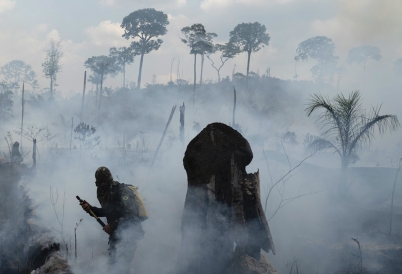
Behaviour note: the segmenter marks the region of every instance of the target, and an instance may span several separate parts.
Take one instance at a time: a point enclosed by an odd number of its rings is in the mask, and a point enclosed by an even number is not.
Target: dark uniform
[[[138,209],[133,192],[124,184],[114,181],[109,169],[105,167],[99,167],[95,173],[97,189],[97,197],[102,207],[101,208],[91,207],[91,210],[99,217],[106,217],[108,223],[112,232],[109,238],[109,248],[110,262],[113,269],[113,273],[130,273],[130,263],[134,255],[138,242],[143,238],[144,234],[140,220],[138,217]],[[100,182],[108,182],[108,184],[101,185]]]
[[[13,163],[18,163],[18,164],[22,162],[23,160],[23,158],[19,150],[19,144],[20,143],[16,142],[13,144],[12,151],[12,159],[11,159]]]

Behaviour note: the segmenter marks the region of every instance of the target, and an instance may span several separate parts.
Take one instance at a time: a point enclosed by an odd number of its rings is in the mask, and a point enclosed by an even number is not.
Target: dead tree
[[[185,112],[185,108],[184,101],[182,106],[180,106],[180,139],[182,143],[183,145],[184,143],[184,126]]]
[[[275,255],[275,249],[268,224],[260,200],[260,189],[259,172],[247,174],[245,167],[251,162],[253,155],[248,141],[238,132],[229,126],[219,123],[214,123],[209,125],[198,134],[188,145],[183,161],[188,176],[188,187],[182,219],[182,240],[176,267],[177,273],[195,274],[208,273],[214,274],[231,273],[244,273],[233,268],[244,260],[253,260],[259,264],[263,264],[264,273],[277,273],[266,258],[260,254],[262,248],[266,252],[272,251]],[[233,251],[235,242],[237,250]]]
[[[156,158],[160,148],[162,144],[167,130],[171,121],[176,108],[176,106],[177,105],[173,106],[167,123],[165,127],[164,131],[162,135],[162,137],[155,152],[152,162],[151,166],[153,166],[154,162]]]
[[[232,127],[235,128],[236,128],[235,118],[236,102],[236,92],[235,88],[233,88],[234,96],[234,103],[233,112],[233,116]]]
[[[34,137],[33,142],[33,152],[32,154],[33,164],[32,168],[36,168],[36,153],[37,147],[36,140]]]
[[[21,100],[22,105],[22,109],[21,124],[21,131],[20,142],[21,154],[23,154],[22,139],[23,128],[24,112],[24,102],[25,104],[24,99],[24,84],[23,82],[22,95],[22,102]]]

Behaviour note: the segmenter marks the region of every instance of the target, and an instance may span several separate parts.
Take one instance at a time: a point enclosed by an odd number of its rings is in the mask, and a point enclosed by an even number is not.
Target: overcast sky
[[[218,34],[216,42],[227,42],[230,31],[239,23],[257,21],[265,25],[271,38],[269,45],[251,56],[251,70],[263,74],[269,66],[273,76],[285,79],[292,79],[295,73],[294,57],[297,44],[313,36],[323,35],[333,39],[340,62],[348,71],[340,86],[346,90],[361,89],[363,74],[361,68],[346,63],[347,53],[351,48],[362,45],[378,46],[383,57],[380,62],[370,61],[367,65],[367,88],[375,97],[378,89],[391,80],[396,81],[392,75],[392,63],[397,59],[402,57],[402,1],[394,0],[219,0],[73,0],[66,1],[55,0],[0,0],[0,66],[18,58],[31,65],[37,73],[41,87],[48,87],[48,80],[43,77],[41,64],[44,60],[44,49],[50,38],[61,39],[64,55],[61,61],[63,70],[58,76],[59,89],[66,95],[81,91],[84,69],[83,64],[88,57],[99,55],[107,55],[110,47],[128,46],[131,42],[121,37],[123,31],[120,27],[123,17],[136,10],[151,7],[168,14],[169,22],[167,35],[161,37],[164,41],[160,49],[144,56],[143,83],[151,83],[154,74],[158,83],[165,83],[169,81],[171,59],[176,56],[180,58],[180,71],[186,80],[192,79],[192,59],[188,48],[180,41],[181,29],[194,23],[202,23],[208,32],[214,32]],[[235,64],[237,72],[246,73],[246,54],[242,53],[226,64],[222,70],[222,76],[231,75]],[[310,68],[315,64],[313,60],[296,65],[299,79],[311,79]],[[127,70],[127,80],[137,82],[139,58]],[[217,80],[217,75],[206,59],[203,79]],[[106,86],[119,86],[121,77],[105,81]],[[176,79],[177,61],[172,70]]]

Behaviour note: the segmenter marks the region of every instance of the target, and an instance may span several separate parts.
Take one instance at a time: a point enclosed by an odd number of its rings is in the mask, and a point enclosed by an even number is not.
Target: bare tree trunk
[[[184,101],[182,106],[180,106],[180,139],[182,143],[183,145],[184,143],[184,126],[185,112],[185,108]]]
[[[98,113],[98,117],[97,126],[99,129],[100,117],[101,101],[103,90],[103,73],[101,76],[100,90],[99,99]]]
[[[98,85],[99,85],[97,82],[96,87],[96,93],[95,95],[96,99],[95,104],[95,110],[98,104]]]
[[[246,85],[246,89],[248,92],[248,88],[249,72],[249,68],[251,56],[251,51],[252,50],[248,51],[248,55],[247,68],[247,72]]]
[[[33,152],[32,154],[33,164],[32,168],[36,168],[36,149],[37,151],[36,139],[33,139]]]
[[[50,99],[53,99],[53,78],[51,74],[50,79]]]
[[[201,54],[201,64],[200,79],[200,85],[202,85],[203,71],[204,58],[204,54]]]
[[[83,121],[84,105],[85,96],[86,84],[86,70],[84,73],[84,81],[83,92],[82,101],[81,112],[81,116],[80,114],[81,121]]]
[[[140,89],[141,87],[141,81],[142,69],[143,61],[144,53],[141,54],[140,65],[138,79],[137,83],[138,82],[137,88]]]
[[[252,160],[252,152],[248,142],[238,132],[226,125],[215,123],[207,126],[189,143],[183,159],[183,163],[187,173],[188,187],[182,217],[182,239],[176,266],[176,273],[181,274],[226,273],[255,273],[251,271],[227,271],[242,257],[253,257],[257,262],[264,258],[260,254],[262,249],[266,252],[272,251],[275,255],[275,249],[265,215],[260,200],[260,186],[259,173],[246,174],[245,168]],[[263,273],[277,273],[264,269]],[[234,241],[236,245],[236,251],[234,251]],[[266,267],[271,266],[268,262]]]
[[[196,54],[194,54],[194,80],[193,95],[193,109],[194,107],[195,100],[195,96],[196,80]]]
[[[22,95],[22,102],[21,100],[22,106],[22,111],[21,124],[20,141],[20,145],[21,155],[23,155],[22,138],[23,132],[23,128],[24,112],[24,84],[23,82]]]
[[[163,142],[166,132],[171,121],[176,108],[176,104],[175,106],[173,106],[167,123],[165,128],[161,139],[156,150],[151,166],[153,166],[155,160],[161,146]]]
[[[235,88],[233,89],[234,95],[234,101],[233,116],[232,126],[235,130],[236,127],[235,118],[236,102],[236,92]]]

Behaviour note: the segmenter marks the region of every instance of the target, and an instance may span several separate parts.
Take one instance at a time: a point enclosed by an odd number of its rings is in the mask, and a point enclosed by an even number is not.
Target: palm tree
[[[316,120],[316,124],[322,132],[321,137],[313,141],[310,146],[314,149],[319,150],[333,149],[341,158],[342,172],[342,180],[338,188],[340,196],[345,196],[347,189],[347,170],[350,164],[355,163],[358,159],[357,153],[361,145],[365,144],[369,145],[374,135],[375,126],[381,135],[387,131],[392,132],[396,130],[401,126],[396,115],[378,115],[381,107],[375,108],[373,106],[369,112],[362,108],[362,98],[359,91],[354,91],[346,98],[342,93],[337,95],[331,100],[319,94],[315,94],[311,96],[308,106],[305,110],[309,116],[317,109],[324,109],[324,112],[320,113]]]

